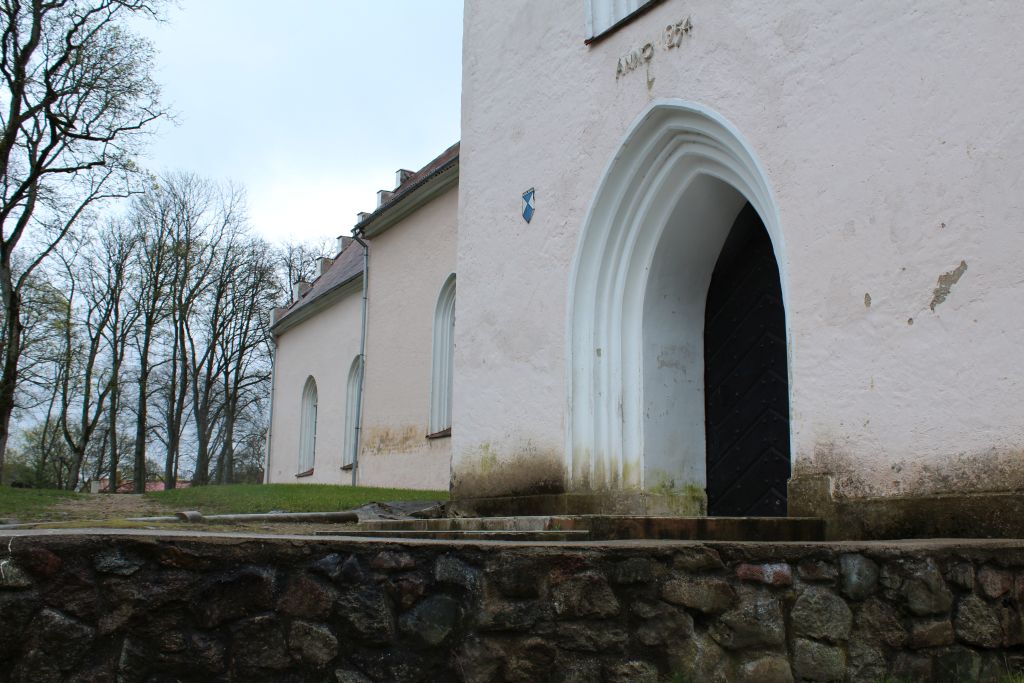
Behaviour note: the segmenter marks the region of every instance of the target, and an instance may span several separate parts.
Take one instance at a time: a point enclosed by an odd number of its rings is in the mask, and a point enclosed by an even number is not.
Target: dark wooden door
[[[708,513],[720,516],[782,516],[786,514],[786,488],[790,473],[788,387],[785,318],[778,270],[769,237],[755,210],[748,203],[737,217],[716,264],[708,294],[705,318],[705,380]]]

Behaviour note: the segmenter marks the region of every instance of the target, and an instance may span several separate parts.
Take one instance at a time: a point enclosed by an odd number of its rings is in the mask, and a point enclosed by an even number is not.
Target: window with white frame
[[[357,446],[358,408],[362,369],[361,357],[357,355],[351,364],[347,381],[344,441],[342,459],[343,467],[351,466],[354,462],[355,450]]]
[[[433,348],[429,427],[429,434],[440,436],[450,432],[452,425],[452,409],[456,280],[453,273],[445,282],[439,294],[435,311],[433,330]]]
[[[604,33],[621,21],[650,5],[654,4],[661,0],[585,0],[586,40],[590,41]]]
[[[301,403],[298,469],[298,474],[306,474],[312,472],[314,465],[316,442],[317,414],[317,386],[314,378],[309,376],[303,389]]]

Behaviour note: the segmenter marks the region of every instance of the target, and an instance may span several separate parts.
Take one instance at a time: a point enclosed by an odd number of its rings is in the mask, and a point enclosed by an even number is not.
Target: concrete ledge
[[[633,539],[642,540],[768,541],[775,542],[825,540],[825,522],[817,518],[746,517],[684,517],[605,515],[553,515],[547,516],[461,518],[445,518],[425,520],[378,520],[363,522],[359,525],[361,531],[381,535],[393,533],[427,535],[440,534],[434,537],[455,538],[457,533],[534,533],[573,532],[587,534],[582,540],[600,541]]]
[[[700,516],[706,514],[706,500],[703,491],[683,492],[668,494],[660,494],[638,491],[632,492],[604,491],[588,493],[558,493],[514,496],[467,498],[453,498],[449,503],[449,510],[452,515],[471,517],[557,515],[591,515],[678,516]]]

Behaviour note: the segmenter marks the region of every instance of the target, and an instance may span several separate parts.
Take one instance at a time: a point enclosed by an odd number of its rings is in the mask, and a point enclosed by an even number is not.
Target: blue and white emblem
[[[521,195],[523,200],[522,211],[522,216],[527,223],[530,223],[535,210],[535,192],[534,188],[531,188]]]

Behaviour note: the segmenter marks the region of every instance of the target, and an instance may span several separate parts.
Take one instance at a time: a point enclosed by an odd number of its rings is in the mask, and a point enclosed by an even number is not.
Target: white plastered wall
[[[736,189],[708,176],[698,176],[692,180],[678,201],[653,254],[643,301],[636,307],[642,311],[642,369],[643,479],[642,486],[678,489],[690,483],[702,489],[706,486],[706,457],[704,374],[704,320],[708,288],[718,255],[745,199]]]
[[[347,286],[349,291],[342,299],[279,335],[276,348],[272,424],[271,431],[269,483],[308,483],[351,484],[350,472],[342,471],[346,401],[346,381],[351,364],[359,350],[360,320],[360,286],[358,282]],[[317,383],[317,426],[314,471],[311,476],[297,478],[302,391],[307,378],[312,375]]]
[[[482,495],[529,489],[530,480],[504,464],[525,463],[548,478],[567,469],[568,297],[572,264],[594,195],[632,124],[655,99],[682,99],[714,110],[734,127],[756,155],[778,206],[788,326],[794,472],[831,472],[839,495],[862,496],[1021,488],[1024,430],[1016,408],[1024,392],[1019,254],[1024,250],[1022,176],[1024,172],[1024,82],[1016,75],[1024,50],[1015,33],[1024,9],[1012,3],[976,6],[955,2],[861,5],[841,1],[746,4],[669,0],[592,47],[584,46],[583,2],[541,3],[522,1],[467,4],[465,15],[459,253],[459,321],[456,337],[453,474],[477,485],[483,472],[498,473],[478,489]],[[665,27],[690,18],[693,30],[671,49],[663,45]],[[651,43],[650,59],[631,71],[619,69],[620,57]],[[537,212],[529,225],[520,218],[521,193],[535,187]]]
[[[369,295],[367,349],[359,473],[359,484],[369,486],[388,486],[427,489],[447,489],[450,476],[451,438],[426,439],[429,428],[433,326],[438,294],[448,277],[456,271],[456,228],[458,193],[454,187],[392,227],[370,239]]]

